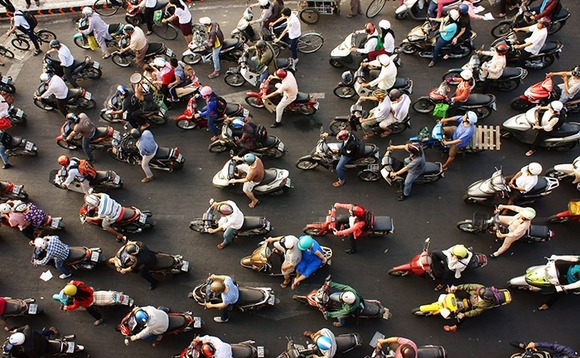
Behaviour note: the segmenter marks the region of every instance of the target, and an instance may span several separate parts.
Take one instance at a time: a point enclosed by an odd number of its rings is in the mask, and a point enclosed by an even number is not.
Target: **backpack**
[[[77,168],[80,174],[82,175],[90,181],[94,180],[96,178],[97,174],[97,173],[94,167],[91,163],[86,160],[78,160],[78,163]]]
[[[511,302],[511,295],[508,290],[504,289],[498,289],[493,286],[487,287],[493,292],[495,299],[494,305],[497,306],[503,305],[507,304]]]
[[[227,107],[227,102],[223,97],[219,96],[217,96],[216,103],[216,109],[218,113],[219,116],[223,116],[225,114]]]
[[[268,136],[266,128],[262,125],[257,125],[254,129],[254,133],[257,142],[262,143]]]
[[[364,233],[368,231],[374,227],[374,214],[370,211],[367,210],[364,215],[364,220],[365,224],[362,229]]]
[[[38,21],[35,16],[31,13],[27,11],[22,11],[22,15],[18,14],[15,16],[20,16],[24,17],[24,18],[30,27],[32,29],[36,28],[37,24],[38,26]]]

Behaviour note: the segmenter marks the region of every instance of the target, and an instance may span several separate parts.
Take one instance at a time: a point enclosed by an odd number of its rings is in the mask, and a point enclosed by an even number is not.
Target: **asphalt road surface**
[[[142,341],[125,348],[122,337],[114,328],[126,312],[123,308],[103,309],[105,324],[93,328],[93,318],[81,311],[63,312],[51,298],[65,283],[56,277],[46,283],[38,278],[46,268],[34,268],[30,263],[31,248],[19,233],[7,227],[1,228],[0,293],[10,297],[36,297],[47,313],[41,317],[9,320],[9,327],[27,323],[38,329],[55,324],[62,333],[74,333],[93,358],[127,354],[145,357],[168,357],[181,351],[196,334],[213,334],[230,343],[251,339],[266,347],[269,356],[276,356],[286,348],[286,337],[292,336],[303,343],[302,331],[330,327],[335,333],[360,332],[365,344],[347,356],[360,357],[371,353],[370,340],[375,332],[411,338],[418,344],[444,345],[450,357],[507,357],[516,350],[508,345],[508,340],[537,340],[556,341],[580,349],[575,316],[579,314],[577,298],[565,297],[545,313],[536,309],[545,299],[532,293],[512,291],[513,302],[467,321],[457,333],[445,333],[442,328],[447,322],[440,317],[420,318],[410,314],[411,309],[436,300],[435,283],[417,277],[395,278],[387,276],[387,269],[407,261],[421,250],[424,239],[430,236],[433,248],[447,248],[458,242],[473,247],[474,251],[489,254],[499,246],[491,235],[472,235],[459,232],[454,223],[472,216],[475,210],[490,212],[491,208],[465,204],[461,198],[472,181],[491,175],[495,167],[503,167],[506,174],[514,173],[531,160],[540,162],[545,170],[556,164],[570,162],[579,154],[578,147],[564,153],[541,150],[530,159],[524,156],[527,146],[503,139],[501,149],[458,157],[443,179],[435,184],[414,187],[411,199],[398,203],[396,192],[383,181],[368,184],[356,178],[356,170],[347,171],[347,184],[339,189],[331,186],[337,175],[320,168],[306,173],[293,165],[315,145],[321,127],[327,128],[332,117],[347,114],[352,101],[339,99],[331,93],[342,71],[328,66],[329,52],[354,28],[361,29],[367,18],[346,19],[347,4],[343,4],[343,16],[323,16],[317,25],[303,25],[303,31],[321,32],[326,45],[316,54],[300,55],[297,77],[301,91],[323,94],[318,112],[312,117],[284,116],[283,127],[268,130],[282,139],[290,151],[278,160],[265,159],[265,167],[288,168],[294,188],[281,197],[263,197],[260,206],[251,210],[241,190],[219,190],[211,185],[211,179],[229,157],[207,152],[210,134],[204,130],[182,131],[174,126],[174,121],[152,131],[160,146],[178,146],[186,159],[184,170],[173,173],[155,173],[156,181],[142,185],[142,169],[117,162],[103,152],[95,152],[97,169],[115,169],[125,180],[125,188],[109,193],[122,204],[152,210],[157,225],[153,230],[129,237],[146,243],[154,250],[181,254],[191,262],[191,273],[164,279],[153,292],[137,274],[120,275],[110,267],[100,267],[91,272],[79,271],[72,276],[96,288],[122,290],[142,305],[165,305],[177,311],[190,310],[204,319],[204,330],[166,338],[157,349]],[[335,237],[322,237],[318,241],[335,249],[332,264],[303,283],[295,292],[278,287],[282,280],[241,268],[239,260],[253,251],[260,239],[237,240],[225,250],[216,250],[222,235],[201,235],[188,229],[189,221],[205,212],[209,198],[235,200],[246,215],[265,215],[274,225],[273,235],[299,234],[306,223],[320,220],[334,202],[358,203],[380,215],[392,215],[396,232],[382,239],[361,239],[357,255],[344,254],[348,242]],[[54,143],[64,118],[55,112],[47,113],[32,105],[32,94],[38,85],[42,55],[12,65],[9,73],[16,75],[16,105],[26,110],[29,125],[9,130],[37,143],[40,152],[37,158],[11,158],[13,168],[1,171],[1,179],[23,184],[33,201],[52,215],[63,216],[67,227],[60,237],[68,244],[102,248],[109,258],[120,248],[112,236],[91,225],[81,225],[77,217],[82,195],[57,189],[47,181],[49,170],[57,168],[56,158],[61,154],[82,155],[81,151],[69,154]],[[272,287],[280,301],[275,307],[253,314],[234,312],[226,325],[212,321],[217,312],[205,310],[187,297],[188,292],[211,273],[233,275],[239,284]],[[293,293],[306,293],[319,286],[330,272],[334,281],[352,285],[366,298],[379,300],[393,312],[391,320],[350,320],[347,327],[336,329],[320,313],[291,299]],[[551,242],[533,245],[517,244],[485,268],[464,274],[463,282],[476,282],[503,287],[509,278],[522,274],[529,265],[543,264],[550,254],[580,254],[577,223],[551,226],[557,235]],[[119,82],[126,84],[134,68],[123,69],[100,57],[99,51],[90,53],[75,47],[71,39],[75,31],[74,14],[41,23],[58,34],[58,38],[70,47],[77,58],[91,54],[105,66],[102,80],[81,82],[96,98],[100,106]],[[434,68],[427,68],[428,59],[402,55],[403,65],[398,75],[415,80],[413,100],[439,84],[440,77],[448,68],[461,66],[466,60],[442,61]],[[192,4],[193,19],[206,15],[220,23],[227,37],[244,10],[243,3],[231,1],[212,1]],[[576,41],[578,2],[563,1],[573,14],[568,24],[551,38],[564,42],[564,52],[549,70],[569,70],[576,64],[580,46]],[[535,203],[538,224],[566,207],[568,200],[579,195],[570,183],[564,183],[551,195]],[[485,123],[496,125],[517,113],[509,108],[509,101],[542,78],[545,71],[532,71],[521,87],[509,93],[497,93],[498,109]],[[232,63],[222,63],[222,76],[209,81],[205,76],[213,70],[210,63],[195,66],[201,80],[219,92],[241,100],[249,85],[234,90],[223,82],[223,74]],[[391,20],[399,43],[413,26],[421,24],[410,19],[395,20],[392,13],[399,2],[389,2],[374,23],[383,18]],[[412,128],[388,139],[399,145],[423,127],[435,124],[432,117],[412,112]],[[475,21],[476,46],[489,45],[492,22]],[[274,114],[252,109],[257,122],[267,125],[273,122]],[[164,42],[179,55],[186,48],[183,38]],[[445,156],[431,149],[426,155],[429,161],[445,161]],[[99,125],[106,125],[98,116],[99,107],[87,113]],[[374,137],[372,141],[379,145],[383,154],[388,140]],[[182,104],[170,112],[173,118],[182,112]],[[105,21],[123,21],[121,14]],[[154,35],[149,41],[160,41]]]

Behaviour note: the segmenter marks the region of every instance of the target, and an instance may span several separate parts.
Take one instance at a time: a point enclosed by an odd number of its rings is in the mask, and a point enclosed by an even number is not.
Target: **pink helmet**
[[[212,88],[208,86],[204,86],[200,91],[200,94],[205,97],[211,95],[213,92]]]

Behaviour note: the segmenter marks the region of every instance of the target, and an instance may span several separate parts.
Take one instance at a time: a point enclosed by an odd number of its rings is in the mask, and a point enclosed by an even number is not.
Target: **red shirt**
[[[174,71],[172,68],[171,70],[162,75],[161,79],[162,85],[168,85],[173,82],[175,81],[175,76]]]
[[[84,282],[80,281],[73,280],[71,284],[75,285],[77,288],[77,293],[72,297],[73,303],[70,305],[66,306],[66,310],[73,310],[77,308],[82,307],[86,308],[92,305],[94,300],[94,295],[93,297],[94,292],[92,288],[84,284]]]

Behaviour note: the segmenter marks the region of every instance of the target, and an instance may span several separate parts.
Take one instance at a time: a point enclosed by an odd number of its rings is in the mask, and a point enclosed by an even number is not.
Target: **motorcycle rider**
[[[70,141],[79,135],[83,136],[82,137],[82,148],[86,155],[89,162],[94,163],[94,158],[90,146],[90,142],[94,137],[96,132],[96,128],[94,124],[90,118],[84,113],[76,114],[72,112],[67,114],[66,119],[74,124],[72,131],[65,139],[66,142]]]
[[[276,115],[275,122],[269,126],[272,128],[276,128],[283,125],[281,121],[283,113],[286,107],[296,100],[298,93],[298,86],[295,77],[292,72],[289,72],[284,69],[277,69],[275,76],[269,76],[269,79],[275,78],[282,81],[276,85],[276,90],[262,96],[262,100],[265,100],[273,96],[283,95],[276,107]]]
[[[50,72],[45,72],[40,75],[40,82],[47,82],[47,87],[45,92],[39,96],[35,96],[34,99],[38,100],[47,99],[53,94],[56,102],[57,107],[62,114],[66,117],[68,113],[67,108],[67,99],[69,92],[68,87],[61,77],[56,75]]]
[[[218,323],[227,323],[229,320],[229,313],[232,309],[234,304],[239,300],[239,291],[237,285],[230,276],[222,275],[215,275],[213,274],[208,277],[212,281],[210,287],[211,292],[221,295],[222,303],[214,303],[206,302],[205,307],[208,308],[221,309],[221,315],[214,317],[214,321]]]
[[[48,341],[50,338],[59,334],[58,330],[54,327],[51,327],[47,330],[35,331],[28,325],[27,325],[8,331],[11,333],[3,347],[4,349],[4,354],[8,354],[13,357],[32,358],[38,358],[43,357],[47,349]]]
[[[117,242],[126,242],[127,237],[113,229],[111,225],[121,218],[123,217],[124,208],[107,194],[103,193],[92,193],[94,194],[86,195],[84,199],[85,203],[91,207],[95,208],[96,215],[92,217],[86,216],[87,221],[97,222],[102,219],[101,225],[103,229],[116,237]]]
[[[449,98],[449,102],[450,106],[447,112],[451,115],[454,115],[460,105],[468,100],[471,93],[475,85],[475,81],[473,78],[473,72],[470,70],[464,70],[460,72],[460,77],[454,80],[459,80],[456,90],[453,96]]]
[[[252,201],[247,205],[251,208],[254,208],[262,202],[256,198],[252,190],[264,179],[265,172],[263,164],[260,158],[252,153],[246,153],[242,158],[236,157],[232,158],[235,160],[243,159],[244,163],[249,166],[248,172],[246,173],[245,177],[241,178],[235,179],[230,180],[230,183],[243,183],[243,193]]]
[[[258,126],[253,120],[253,117],[250,113],[247,118],[237,117],[229,117],[225,118],[224,123],[230,123],[234,129],[242,129],[242,134],[240,138],[235,141],[239,148],[241,147],[237,155],[238,157],[242,157],[253,150],[262,146],[262,138],[259,138],[257,133],[256,133]]]
[[[61,279],[66,279],[72,276],[70,269],[65,265],[65,261],[68,257],[70,253],[70,247],[62,242],[57,235],[39,237],[34,240],[35,252],[47,251],[45,255],[41,260],[35,259],[33,261],[33,266],[43,266],[47,264],[52,260],[54,260],[55,266],[62,274],[58,277]]]
[[[89,181],[95,178],[88,178],[79,172],[79,168],[80,160],[75,157],[70,158],[64,155],[60,155],[57,162],[65,168],[67,174],[66,179],[59,185],[64,189],[68,189],[70,184],[72,184],[75,180],[80,183],[82,189],[85,195],[90,194],[91,186]]]
[[[356,52],[361,54],[366,57],[369,53],[380,49],[378,38],[380,37],[377,30],[372,22],[367,22],[365,25],[363,30],[356,31],[355,33],[366,33],[366,37],[362,44],[361,43],[362,48],[356,47],[351,47],[351,52]]]
[[[133,90],[127,88],[123,85],[119,85],[116,90],[116,94],[118,97],[121,104],[120,108],[117,110],[113,110],[109,113],[112,116],[120,115],[126,112],[126,119],[133,128],[138,128],[148,123],[143,116],[143,111],[141,108],[141,104],[145,99],[143,89],[141,84],[135,84]]]
[[[257,72],[261,72],[258,83],[260,84],[270,75],[274,75],[277,69],[277,65],[276,61],[277,57],[274,50],[271,45],[263,40],[258,40],[254,46],[248,48],[243,52],[248,53],[255,51],[255,56],[251,56],[250,63],[253,68],[257,70]]]
[[[74,89],[79,87],[75,80],[73,76],[73,67],[75,60],[69,48],[58,40],[55,39],[50,41],[50,49],[47,54],[54,52],[58,52],[58,57],[60,61],[60,66],[63,68],[64,76]]]
[[[150,269],[156,266],[157,261],[156,256],[156,252],[151,250],[141,241],[129,241],[120,249],[115,257],[110,259],[109,262],[115,264],[119,262],[116,259],[123,257],[123,253],[128,254],[127,262],[122,264],[125,267],[117,267],[117,271],[123,274],[130,272],[139,272],[141,276],[150,283],[149,289],[153,290],[156,288],[159,281],[151,276]]]
[[[82,10],[82,15],[88,19],[88,27],[80,31],[85,35],[92,34],[101,49],[103,55],[103,59],[107,59],[111,56],[108,49],[107,42],[113,39],[108,30],[108,26],[96,12],[89,6],[85,6]]]
[[[97,326],[104,322],[102,315],[98,311],[94,305],[95,303],[94,291],[92,287],[88,286],[82,281],[72,280],[63,288],[62,293],[72,299],[71,304],[65,304],[61,305],[61,310],[69,311],[82,307],[93,317],[96,319],[93,324]]]
[[[391,27],[391,23],[387,20],[383,19],[378,24],[380,29],[379,42],[381,45],[379,50],[372,51],[367,54],[369,61],[375,60],[379,55],[383,54],[390,55],[394,52],[395,48],[395,38],[394,33]]]
[[[211,205],[213,209],[216,209],[221,214],[221,218],[218,221],[218,227],[214,229],[212,228],[208,229],[208,234],[213,234],[222,231],[224,232],[223,237],[223,242],[217,245],[217,248],[221,250],[231,243],[236,232],[243,226],[244,220],[244,215],[235,203],[230,200],[225,200],[227,201],[215,202]]]
[[[375,129],[377,125],[381,127],[382,123],[386,121],[389,117],[391,113],[391,103],[390,98],[387,97],[387,92],[381,89],[377,89],[373,92],[373,96],[369,97],[363,96],[359,99],[363,101],[366,100],[378,101],[378,105],[369,111],[369,116],[366,118],[361,118],[360,121],[361,126],[365,134],[363,138],[367,139],[375,135],[374,129]]]
[[[460,4],[458,8],[460,16],[457,22],[458,27],[457,32],[451,41],[454,48],[461,44],[472,36],[471,17],[469,13],[469,6],[465,4]],[[448,59],[449,55],[445,55],[443,59]]]
[[[297,237],[293,235],[284,235],[286,236],[272,237],[265,240],[268,243],[273,243],[274,251],[284,256],[284,260],[281,266],[281,270],[284,280],[280,287],[285,289],[291,282],[291,274],[295,272],[296,268],[302,257],[302,251],[297,246],[299,241]]]
[[[391,145],[386,149],[390,151],[403,149],[409,153],[409,157],[405,161],[405,166],[397,171],[392,170],[389,174],[392,178],[401,177],[402,174],[406,173],[404,181],[400,180],[396,181],[399,193],[398,201],[402,201],[409,197],[413,183],[425,170],[425,166],[426,166],[424,154],[422,147],[419,143],[409,141],[403,145]]]
[[[436,42],[435,46],[433,50],[433,55],[431,60],[428,65],[428,67],[434,67],[437,61],[438,61],[441,50],[443,47],[451,42],[457,33],[458,29],[457,21],[458,21],[460,14],[456,9],[450,10],[448,16],[441,18],[434,18],[430,17],[429,20],[434,21],[440,22],[439,29],[439,36]]]
[[[356,253],[356,241],[360,236],[365,235],[369,225],[366,220],[367,212],[363,206],[352,204],[344,204],[336,202],[333,207],[337,209],[345,209],[349,210],[348,227],[341,230],[334,229],[333,234],[337,236],[349,236],[350,248],[344,251],[348,254]]]
[[[464,298],[469,298],[470,304],[467,311],[460,312],[456,315],[458,323],[452,325],[446,325],[442,328],[447,332],[456,332],[459,326],[464,323],[465,318],[471,318],[479,315],[485,311],[497,306],[497,301],[495,294],[496,289],[479,284],[461,284],[461,285],[449,287],[446,291],[450,293],[455,293],[457,298],[463,299]]]
[[[205,335],[195,337],[188,347],[188,354],[184,357],[191,358],[198,357],[198,355],[194,354],[194,351],[201,356],[207,358],[232,358],[232,349],[230,344],[223,342],[220,338],[213,336]]]
[[[19,9],[17,10],[13,8],[14,11],[6,11],[9,12],[13,12],[13,15],[11,19],[11,27],[6,33],[7,38],[18,29],[23,33],[27,35],[31,41],[35,49],[33,56],[39,55],[42,51],[39,45],[38,38],[35,33],[34,28],[28,22],[24,16],[23,11]]]
[[[462,273],[467,267],[474,254],[462,244],[457,244],[445,250],[432,250],[431,255],[433,262],[432,266],[436,274],[440,279],[441,283],[436,286],[435,290],[438,291],[444,288],[450,282],[450,274],[454,272],[454,278],[459,279]]]
[[[395,123],[400,123],[406,120],[408,116],[411,103],[410,97],[406,94],[397,89],[391,89],[389,92],[389,96],[391,103],[391,110],[385,122],[379,123],[379,126],[383,131],[380,136],[384,138],[391,134],[392,130],[390,126]]]
[[[326,328],[323,328],[315,332],[307,331],[304,332],[304,335],[312,340],[312,342],[316,344],[316,346],[322,355],[320,358],[332,358],[335,356],[337,349],[337,345],[335,336],[333,332]]]
[[[140,181],[143,183],[147,183],[155,179],[149,165],[151,160],[156,154],[159,147],[154,138],[152,133],[147,128],[141,132],[136,128],[131,129],[131,136],[137,140],[136,145],[142,158],[141,165],[142,169],[146,176]]]
[[[258,5],[262,11],[259,18],[249,22],[249,25],[256,24],[260,24],[260,30],[262,34],[261,39],[268,31],[269,23],[276,19],[272,19],[273,13],[273,4],[268,0],[258,0],[258,3],[248,5],[251,7]]]
[[[128,24],[124,26],[123,31],[124,34],[130,36],[130,41],[128,46],[118,51],[122,54],[129,51],[134,51],[136,64],[140,67],[144,67],[144,58],[146,54],[149,44],[144,32],[139,27],[135,27],[132,25]]]
[[[218,77],[220,73],[220,52],[222,48],[224,41],[224,37],[219,24],[216,22],[212,22],[209,17],[203,17],[199,19],[200,24],[204,25],[208,34],[208,47],[211,48],[212,54],[212,60],[214,67],[214,71],[207,76],[211,79]]]
[[[169,327],[169,317],[166,311],[150,306],[146,306],[142,307],[137,307],[133,309],[134,316],[138,324],[145,327],[138,333],[129,337],[130,341],[134,341],[141,339],[148,341],[154,340],[153,347],[156,347],[163,338],[163,333],[165,333]]]
[[[548,35],[548,28],[551,22],[548,18],[542,17],[536,24],[526,27],[518,28],[514,28],[513,31],[518,32],[531,32],[532,34],[524,40],[523,44],[518,44],[513,46],[514,49],[521,50],[518,57],[519,61],[523,63],[528,58],[533,55],[539,54],[541,50],[544,45]]]
[[[573,263],[567,268],[565,275],[562,271],[558,280],[560,284],[555,286],[555,292],[550,295],[548,300],[537,309],[544,311],[546,310],[559,300],[561,295],[568,293],[568,291],[575,292],[580,288],[580,256],[570,255],[551,255],[549,260],[559,261],[559,262],[563,261],[569,263]]]
[[[377,348],[382,349],[386,344],[394,353],[394,358],[417,358],[418,348],[414,342],[406,338],[402,337],[390,337],[377,340]]]
[[[510,344],[511,345],[523,349],[535,351],[538,349],[546,350],[546,349],[550,351],[548,357],[555,358],[576,358],[579,356],[577,351],[570,347],[561,344],[539,341],[526,343],[513,341]]]
[[[203,86],[200,91],[200,94],[205,101],[206,101],[206,105],[202,111],[195,113],[194,117],[198,119],[201,117],[207,117],[207,124],[213,135],[209,140],[213,142],[219,139],[219,131],[215,123],[216,119],[224,114],[218,112],[218,97],[217,95],[210,86]]]
[[[473,135],[475,128],[475,123],[477,123],[477,116],[473,111],[469,111],[464,115],[445,118],[441,119],[440,123],[444,125],[443,129],[444,133],[444,140],[441,141],[444,146],[450,146],[448,157],[441,169],[446,170],[455,159],[455,157],[459,149],[463,149],[468,145]],[[445,126],[444,123],[455,122],[455,124],[451,126]]]
[[[477,55],[492,56],[491,59],[481,64],[479,72],[479,80],[484,81],[483,88],[483,92],[486,93],[489,86],[490,79],[491,80],[497,79],[501,77],[505,68],[507,64],[506,55],[508,53],[509,49],[508,45],[502,43],[495,46],[494,51],[490,51],[476,50]]]
[[[558,14],[562,7],[560,0],[543,0],[541,5],[529,9],[534,13],[534,19],[538,20],[544,17],[551,21],[553,19],[554,15]]]
[[[8,219],[9,224],[12,228],[18,226],[19,229],[28,239],[33,240],[42,233],[42,228],[48,215],[41,209],[32,203],[27,204],[20,200],[14,201],[9,201],[5,204],[11,206],[11,211],[8,211],[8,207],[4,207],[2,211],[3,216]]]
[[[336,318],[338,322],[333,322],[334,327],[343,327],[346,323],[346,318],[353,316],[357,316],[363,309],[363,300],[356,290],[350,286],[330,281],[328,283],[330,288],[337,290],[337,292],[330,293],[329,299],[338,303],[341,305],[341,309],[334,311],[326,310],[323,315],[325,319],[332,318]]]
[[[380,71],[378,76],[374,80],[365,83],[361,83],[361,87],[369,87],[374,88],[375,86],[379,89],[387,91],[392,88],[396,81],[397,73],[397,68],[388,55],[385,54],[377,56],[377,60],[366,63],[368,64],[363,64],[363,67],[372,66],[380,67]]]
[[[502,233],[499,229],[496,233],[496,237],[500,239],[504,239],[501,247],[490,255],[491,258],[496,258],[506,251],[507,251],[511,244],[518,240],[527,233],[531,224],[531,220],[535,218],[536,212],[532,207],[521,207],[513,205],[499,205],[497,210],[510,210],[518,213],[514,216],[505,216],[503,215],[499,216],[499,224],[508,229],[508,233]]]
[[[354,134],[347,130],[342,130],[337,134],[336,139],[341,142],[338,149],[338,154],[340,154],[340,159],[337,165],[336,170],[338,177],[338,181],[334,182],[333,185],[335,187],[340,187],[345,184],[345,180],[344,169],[345,165],[353,159],[356,159],[360,154],[364,152],[365,145],[363,141],[358,139]]]
[[[580,91],[580,66],[575,66],[572,71],[550,72],[545,76],[561,76],[564,82],[558,85],[561,92],[559,100],[564,103],[574,98]]]
[[[299,238],[298,247],[302,252],[302,258],[296,267],[296,272],[297,274],[293,281],[291,288],[294,289],[320,267],[326,264],[327,260],[321,247],[318,242],[308,235],[304,235]]]
[[[504,177],[507,182],[510,190],[509,195],[508,205],[511,205],[517,202],[521,195],[528,192],[534,188],[538,181],[538,177],[541,173],[543,169],[540,163],[535,162],[531,162],[531,163],[521,168],[515,175]]]
[[[536,121],[533,127],[533,129],[537,130],[536,137],[532,144],[531,149],[526,152],[526,156],[532,156],[543,141],[549,136],[552,131],[556,130],[560,127],[562,120],[561,120],[563,105],[561,101],[552,101],[546,106],[537,105],[535,112],[535,117]],[[539,114],[543,110],[543,114],[541,120]]]

